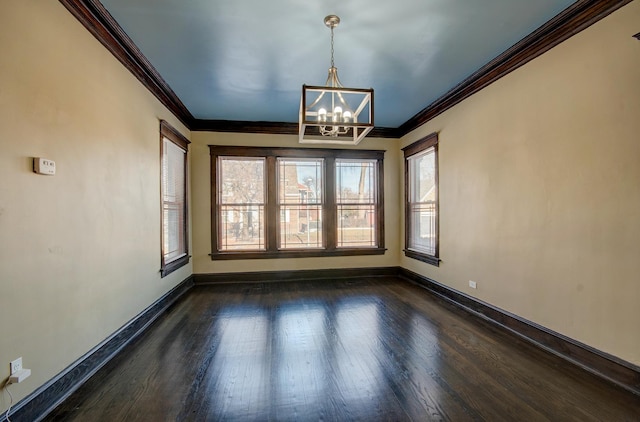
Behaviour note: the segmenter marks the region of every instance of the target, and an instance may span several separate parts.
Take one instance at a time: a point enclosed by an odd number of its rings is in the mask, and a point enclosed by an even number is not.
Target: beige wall
[[[194,273],[217,273],[263,271],[339,268],[380,267],[398,265],[400,249],[398,227],[400,218],[398,205],[400,200],[398,189],[400,174],[398,140],[367,138],[358,145],[358,149],[369,149],[386,150],[384,159],[385,193],[385,223],[386,231],[385,246],[387,250],[385,255],[320,258],[270,259],[218,261],[212,261],[208,254],[211,253],[210,168],[210,158],[208,145],[267,146],[300,147],[296,135],[271,135],[203,132],[192,132],[192,178],[193,256]]]
[[[54,376],[192,273],[191,264],[165,278],[160,279],[159,162],[159,118],[166,119],[189,137],[189,132],[57,1],[27,0],[4,0],[0,17],[0,201],[0,383],[7,379],[9,361],[21,356],[33,375],[22,383],[10,387],[17,401]],[[58,174],[52,177],[32,174],[30,157],[42,156],[56,161]],[[0,390],[0,411],[8,406],[8,395]]]
[[[402,256],[400,265],[635,364],[640,364],[640,145],[640,42],[631,37],[640,30],[640,1],[635,1],[424,125],[401,140],[402,147],[431,132],[439,132],[440,163],[441,263],[439,269]],[[468,288],[469,279],[478,282],[478,290]]]

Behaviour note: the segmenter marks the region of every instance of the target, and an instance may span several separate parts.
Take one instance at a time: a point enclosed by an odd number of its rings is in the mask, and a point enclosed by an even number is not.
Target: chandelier
[[[324,23],[331,31],[331,66],[328,71],[328,76],[324,86],[315,86],[303,85],[299,116],[299,143],[314,143],[356,145],[373,129],[373,89],[344,88],[338,77],[337,69],[334,64],[334,29],[340,22],[340,18],[335,15],[325,16]]]

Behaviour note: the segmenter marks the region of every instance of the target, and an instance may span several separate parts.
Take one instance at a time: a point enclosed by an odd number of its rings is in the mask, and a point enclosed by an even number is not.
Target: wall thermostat
[[[33,171],[38,174],[49,175],[55,175],[56,170],[55,161],[44,158],[35,157],[33,160]]]

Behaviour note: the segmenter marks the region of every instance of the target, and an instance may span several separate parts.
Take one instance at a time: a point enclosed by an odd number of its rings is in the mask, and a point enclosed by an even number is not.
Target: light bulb
[[[318,121],[322,122],[326,122],[327,112],[327,110],[323,108],[320,108],[318,111]]]
[[[338,106],[336,106],[333,111],[333,122],[337,122],[341,121],[342,115],[342,108]]]
[[[345,111],[343,114],[343,120],[345,123],[349,123],[352,116],[351,112],[349,111]]]

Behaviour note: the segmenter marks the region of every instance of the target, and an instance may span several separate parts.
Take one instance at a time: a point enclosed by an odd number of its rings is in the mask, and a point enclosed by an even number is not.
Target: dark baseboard
[[[400,277],[422,287],[431,293],[477,316],[503,327],[530,342],[606,380],[635,394],[640,395],[640,367],[613,356],[513,314],[458,291],[414,272],[401,268]]]
[[[208,274],[193,274],[194,281],[195,285],[227,283],[264,282],[277,282],[306,280],[337,279],[371,277],[389,277],[398,276],[401,267],[375,267],[371,268],[356,268],[334,269],[300,270],[274,271],[266,272],[251,272]]]
[[[56,376],[12,407],[9,417],[12,422],[27,422],[40,421],[50,412],[67,398],[88,379],[101,368],[129,343],[137,337],[160,316],[166,311],[193,286],[193,277],[190,276],[135,317],[113,334],[76,361]],[[0,417],[0,422],[5,422],[7,414],[3,413]]]

